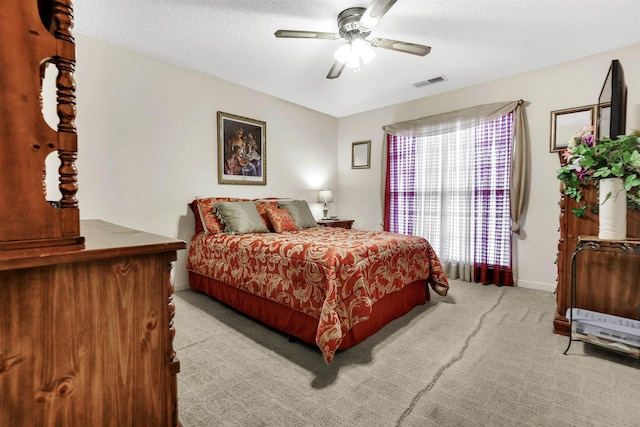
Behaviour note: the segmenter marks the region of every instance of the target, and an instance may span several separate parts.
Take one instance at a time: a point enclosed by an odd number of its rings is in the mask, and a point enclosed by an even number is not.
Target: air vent
[[[443,75],[422,81],[413,84],[417,88],[418,88],[437,83],[447,80],[446,79]]]

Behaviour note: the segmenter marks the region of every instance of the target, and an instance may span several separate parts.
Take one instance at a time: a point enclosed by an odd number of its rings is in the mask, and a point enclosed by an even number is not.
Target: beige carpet
[[[449,295],[445,298],[434,295],[431,302],[414,310],[357,346],[338,353],[331,365],[326,365],[318,349],[303,343],[289,343],[288,337],[256,322],[204,295],[190,290],[175,293],[177,334],[174,343],[182,368],[178,377],[179,415],[184,426],[558,426],[640,426],[640,360],[578,342],[573,344],[567,356],[562,354],[568,339],[551,333],[556,296],[546,292],[520,288],[502,288],[452,281]]]

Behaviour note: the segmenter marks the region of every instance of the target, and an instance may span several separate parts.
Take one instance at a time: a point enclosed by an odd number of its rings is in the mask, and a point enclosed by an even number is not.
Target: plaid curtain
[[[445,266],[449,277],[501,285],[514,285],[511,261],[510,171],[511,165],[511,147],[514,114],[512,112],[492,121],[476,121],[473,126],[461,126],[457,129],[443,128],[443,133],[431,132],[427,135],[387,135],[387,169],[385,197],[384,229],[397,233],[423,236],[429,241]]]

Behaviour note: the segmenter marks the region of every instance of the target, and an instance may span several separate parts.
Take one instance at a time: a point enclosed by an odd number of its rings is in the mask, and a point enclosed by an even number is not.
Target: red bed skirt
[[[204,293],[274,328],[314,345],[318,323],[317,319],[267,299],[251,294],[208,277],[189,271],[189,283],[191,288]],[[339,349],[345,349],[353,346],[380,330],[385,325],[407,313],[416,306],[424,304],[430,300],[429,288],[425,280],[420,280],[406,286],[400,291],[389,294],[374,304],[370,318],[355,325],[348,333],[340,344]]]

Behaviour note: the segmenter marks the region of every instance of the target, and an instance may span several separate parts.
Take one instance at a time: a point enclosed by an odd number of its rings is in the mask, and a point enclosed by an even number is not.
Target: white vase
[[[622,179],[620,178],[604,178],[599,181],[599,233],[598,238],[606,240],[625,240],[627,231],[626,219],[627,215],[627,198]]]

